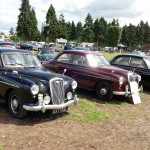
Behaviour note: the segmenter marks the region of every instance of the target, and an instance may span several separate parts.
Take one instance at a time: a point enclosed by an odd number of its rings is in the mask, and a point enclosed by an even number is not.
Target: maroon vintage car
[[[73,78],[77,81],[79,89],[80,88],[82,88],[95,91],[98,97],[103,100],[111,100],[114,94],[115,95],[123,95],[127,96],[131,95],[130,86],[129,82],[130,83],[131,81],[139,83],[141,80],[141,76],[133,72],[118,68],[118,67],[111,66],[104,56],[95,52],[88,51],[70,50],[65,50],[67,51],[63,51],[55,57],[55,59],[48,61],[43,63],[43,66],[48,69],[61,74],[64,72],[64,74]],[[138,87],[138,91],[142,90],[140,89],[142,88]]]

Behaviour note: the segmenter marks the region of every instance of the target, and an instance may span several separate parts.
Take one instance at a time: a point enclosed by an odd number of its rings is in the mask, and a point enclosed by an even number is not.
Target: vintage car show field
[[[126,101],[126,99],[119,97],[114,98],[112,102],[104,102],[97,99],[94,93],[85,91],[78,90],[77,93],[81,100],[80,101],[77,106],[72,105],[68,110],[68,113],[58,115],[50,116],[48,112],[43,114],[38,112],[36,113],[29,113],[26,118],[21,120],[13,118],[9,115],[4,107],[4,105],[0,105],[0,150],[24,150],[28,149],[35,150],[51,150],[49,149],[58,150],[94,150],[92,149],[101,150],[123,150],[121,149],[139,150],[143,149],[146,150],[150,149],[150,129],[149,131],[150,123],[150,104],[149,100],[150,92],[144,91],[141,95],[142,103],[140,104],[134,105]]]
[[[80,100],[77,105],[70,105],[67,112],[62,113],[54,115],[51,115],[49,111],[43,113],[39,111],[37,112],[29,112],[25,118],[21,119],[17,119],[11,116],[8,112],[8,108],[4,104],[0,104],[0,150],[52,150],[117,150],[121,150],[125,149],[134,150],[146,150],[150,149],[150,108],[150,90],[145,90],[140,94],[141,100],[141,104],[134,104],[128,99],[122,96],[114,96],[112,101],[104,101],[98,98],[97,97],[94,92],[85,90],[77,89],[76,92]],[[109,59],[110,56],[105,56]]]

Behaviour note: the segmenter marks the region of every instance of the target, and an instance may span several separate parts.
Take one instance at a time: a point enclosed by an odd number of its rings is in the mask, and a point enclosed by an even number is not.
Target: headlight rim
[[[39,86],[35,84],[31,86],[30,91],[32,95],[37,95],[39,92]]]
[[[121,86],[124,82],[124,77],[121,76],[119,79],[119,85]]]
[[[74,91],[77,87],[77,83],[74,79],[74,81],[72,81],[71,86]]]
[[[73,93],[69,91],[66,95],[67,99],[70,100],[73,98]],[[69,95],[70,94],[72,95]],[[68,97],[69,97],[69,98],[68,99]]]

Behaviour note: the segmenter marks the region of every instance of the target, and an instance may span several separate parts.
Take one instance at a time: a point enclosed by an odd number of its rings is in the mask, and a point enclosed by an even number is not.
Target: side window
[[[58,62],[69,63],[70,62],[71,54],[62,54],[57,60]]]
[[[130,65],[134,67],[144,68],[145,66],[143,59],[139,58],[132,58],[131,61]]]
[[[72,62],[74,64],[82,66],[88,66],[88,64],[85,56],[79,55],[74,55]]]
[[[114,64],[118,64],[128,66],[129,64],[130,57],[121,57],[117,59],[114,61]]]

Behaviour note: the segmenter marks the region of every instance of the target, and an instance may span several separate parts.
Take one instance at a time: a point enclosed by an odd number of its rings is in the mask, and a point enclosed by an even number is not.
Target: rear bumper
[[[28,105],[23,105],[23,108],[28,111],[40,111],[45,112],[45,110],[51,110],[49,109],[54,110],[55,109],[59,110],[65,108],[70,105],[72,104],[76,105],[78,103],[79,99],[79,97],[78,99],[76,94],[74,98],[75,99],[70,100],[65,103],[56,105],[50,104],[52,105],[45,105],[44,101],[40,99],[38,103],[38,105],[30,105],[32,104]]]
[[[127,89],[129,88],[126,88],[126,90],[121,92],[119,91],[113,91],[113,94],[116,95],[125,95],[126,97],[132,94],[132,92]],[[137,91],[134,92],[143,92],[143,86],[141,84],[140,89],[139,87]]]

